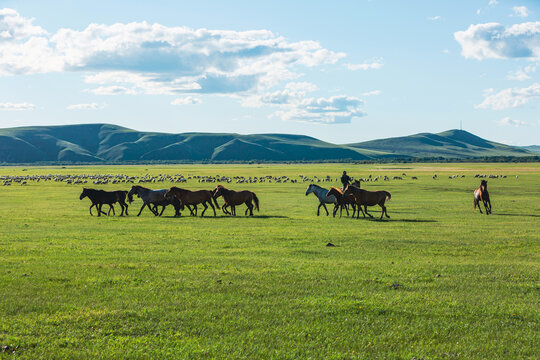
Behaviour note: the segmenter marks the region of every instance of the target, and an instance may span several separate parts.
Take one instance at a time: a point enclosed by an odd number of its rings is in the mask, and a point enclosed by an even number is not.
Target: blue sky
[[[287,133],[305,134],[336,143],[345,143],[424,132],[437,132],[460,127],[488,139],[517,145],[540,144],[540,2],[528,0],[434,1],[363,0],[349,1],[272,1],[265,2],[243,1],[4,1],[0,0],[0,127],[106,122],[146,131],[186,132]]]

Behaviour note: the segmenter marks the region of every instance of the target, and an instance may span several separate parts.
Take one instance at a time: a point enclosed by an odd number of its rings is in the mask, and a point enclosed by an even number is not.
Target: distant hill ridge
[[[261,134],[249,135],[209,133],[188,133],[174,134],[150,132],[142,132],[110,124],[83,124],[79,125],[25,127],[0,129],[0,163],[70,162],[77,163],[82,162],[99,163],[108,162],[181,161],[195,162],[204,161],[310,161],[395,159],[429,157],[464,158],[490,156],[530,156],[535,154],[526,149],[509,146],[488,141],[467,132],[459,130],[452,130],[437,134],[422,133],[410,136],[384,139],[346,145],[336,145],[303,135],[275,134]]]

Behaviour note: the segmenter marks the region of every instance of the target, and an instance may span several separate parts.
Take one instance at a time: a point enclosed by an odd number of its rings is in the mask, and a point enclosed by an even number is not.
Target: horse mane
[[[343,191],[342,193],[341,189],[337,188],[332,186],[331,189],[331,190],[335,190],[336,191],[340,194],[343,195]]]

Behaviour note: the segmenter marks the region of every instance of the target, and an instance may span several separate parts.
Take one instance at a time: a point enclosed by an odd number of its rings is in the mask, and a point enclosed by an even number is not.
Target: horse
[[[102,216],[100,214],[109,215],[112,208],[113,215],[115,215],[113,204],[117,202],[120,204],[122,210],[120,216],[123,216],[125,208],[126,215],[128,215],[128,206],[126,202],[127,191],[114,191],[110,192],[102,190],[94,189],[84,188],[80,196],[80,200],[87,197],[91,200],[92,204],[89,209],[91,217],[93,216],[91,208],[95,206],[98,211],[98,216]],[[110,212],[106,213],[101,210],[104,203],[109,205],[109,211]]]
[[[173,205],[175,209],[175,216],[180,216],[180,211],[182,207],[180,202],[174,197],[170,198],[166,197],[165,194],[169,189],[152,190],[138,185],[133,185],[128,194],[127,193],[130,204],[133,200],[133,195],[136,195],[143,200],[143,204],[137,216],[140,216],[145,206],[156,216],[161,216],[163,213],[167,205]],[[158,213],[158,206],[163,206],[161,213]],[[154,205],[153,209],[150,205]]]
[[[193,205],[196,212],[196,205],[201,204],[205,207],[201,214],[201,218],[203,216],[208,207],[207,204],[211,207],[214,213],[214,216],[216,216],[215,206],[212,203],[212,199],[219,210],[220,208],[215,198],[213,198],[212,192],[208,190],[204,190],[192,191],[176,187],[171,187],[165,194],[166,198],[172,196],[179,200],[181,204],[186,206]],[[190,210],[192,215],[194,215],[193,211]]]
[[[480,187],[475,190],[474,193],[474,209],[476,209],[477,205],[480,212],[481,213],[482,213],[480,205],[479,206],[480,202],[483,202],[485,208],[486,214],[487,215],[491,214],[491,204],[489,194],[487,188],[487,180],[482,180],[481,183]]]
[[[321,215],[320,214],[320,207],[323,206],[326,211],[328,217],[329,213],[326,204],[337,204],[337,198],[333,195],[327,196],[329,190],[321,187],[315,184],[310,184],[307,189],[305,194],[307,197],[310,193],[314,193],[317,198],[319,199],[320,203],[317,209],[317,216]]]
[[[385,214],[387,218],[390,218],[386,211],[385,201],[391,201],[391,194],[386,191],[369,191],[350,185],[345,189],[344,195],[352,194],[354,196],[359,209],[362,211],[364,218],[366,213],[369,217],[374,217],[367,212],[367,206],[371,206],[378,205],[382,208],[380,220]],[[357,218],[359,218],[359,211],[357,211]],[[361,206],[364,206],[364,210],[362,210]]]
[[[245,203],[247,207],[245,213],[246,216],[249,210],[250,216],[253,216],[253,208],[255,207],[258,212],[260,209],[259,200],[255,193],[247,190],[241,191],[236,191],[228,189],[221,185],[217,185],[213,192],[213,196],[214,200],[221,196],[223,197],[225,203],[222,208],[225,213],[236,217],[236,212],[235,207]],[[232,211],[229,213],[226,208],[230,206]],[[255,204],[253,206],[252,202]]]
[[[335,187],[331,187],[331,188],[328,192],[327,196],[335,196],[337,201],[334,207],[333,213],[333,217],[335,217],[338,207],[340,210],[340,218],[342,215],[342,211],[344,207],[346,211],[348,217],[349,215],[347,205],[352,205],[353,211],[352,217],[354,218],[356,210],[356,202],[354,196],[352,195],[345,196],[341,190]]]

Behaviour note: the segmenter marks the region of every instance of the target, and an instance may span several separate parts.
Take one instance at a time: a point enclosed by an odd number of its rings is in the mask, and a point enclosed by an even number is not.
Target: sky
[[[326,1],[126,1],[58,1],[0,0],[0,128],[22,126],[109,123],[143,131],[171,132],[284,133],[309,135],[332,143],[348,143],[426,132],[439,132],[460,127],[484,138],[513,145],[540,144],[540,1],[482,0],[422,1],[382,0]]]

